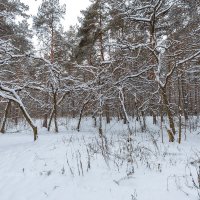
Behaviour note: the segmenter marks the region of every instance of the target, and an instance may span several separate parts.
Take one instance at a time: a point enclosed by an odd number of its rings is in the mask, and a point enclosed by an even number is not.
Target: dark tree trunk
[[[89,100],[85,102],[82,107],[80,111],[78,124],[77,126],[77,130],[79,133],[80,130],[80,126],[82,118],[83,112],[85,108],[86,105],[88,104]]]
[[[47,128],[48,121],[47,118],[48,120],[48,115],[46,114],[45,113],[42,126],[46,128]]]
[[[5,127],[9,112],[11,105],[11,101],[9,100],[6,106],[3,118],[0,131],[1,133],[5,133]]]
[[[54,107],[54,118],[55,132],[58,133],[58,129],[57,118],[57,93],[56,91],[53,95]]]
[[[108,125],[110,122],[110,114],[109,105],[107,103],[105,107],[106,121]]]
[[[156,126],[157,122],[156,114],[154,112],[152,113],[153,119],[153,124],[155,124]]]
[[[169,104],[167,97],[166,90],[165,86],[164,88],[161,88],[161,92],[164,105],[164,108],[169,120],[169,122],[170,128],[174,136],[176,134],[175,127],[174,123],[173,118],[172,112],[171,112]]]
[[[50,131],[50,129],[52,121],[54,114],[54,107],[51,111],[49,119],[48,127],[48,131]]]

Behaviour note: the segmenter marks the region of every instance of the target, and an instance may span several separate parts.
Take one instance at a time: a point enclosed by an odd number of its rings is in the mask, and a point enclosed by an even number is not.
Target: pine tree
[[[33,20],[35,30],[37,31],[37,34],[39,38],[43,43],[46,48],[46,51],[49,52],[51,63],[54,63],[54,58],[55,54],[54,50],[56,43],[56,32],[60,30],[59,29],[61,26],[60,20],[64,17],[65,11],[65,5],[60,5],[59,0],[43,0],[41,5],[39,6],[37,16],[34,17],[34,22]]]
[[[54,116],[55,130],[58,133],[57,116],[57,107],[58,107],[57,103],[58,99],[59,89],[61,85],[60,80],[62,68],[60,65],[60,52],[59,48],[61,48],[60,44],[62,43],[63,39],[61,32],[62,28],[61,24],[61,20],[64,16],[65,12],[65,5],[60,5],[59,0],[43,0],[41,5],[39,6],[37,16],[35,16],[33,21],[34,27],[40,40],[45,48],[44,54],[48,56],[46,56],[50,61],[51,65],[48,66],[48,75],[44,78],[46,83],[46,104],[48,104],[49,94],[51,99],[52,108],[48,125],[48,131],[50,128],[53,115]],[[44,121],[43,125],[47,128],[47,110],[44,116]]]

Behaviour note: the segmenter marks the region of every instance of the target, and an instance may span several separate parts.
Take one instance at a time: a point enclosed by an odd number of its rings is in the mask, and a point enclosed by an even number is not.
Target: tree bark
[[[47,128],[48,126],[48,114],[46,113],[42,116],[44,117],[43,122],[43,127]],[[45,103],[48,104],[48,94],[49,93],[45,94]],[[46,78],[46,77],[45,76],[45,78]]]
[[[11,106],[11,100],[9,100],[6,106],[4,114],[2,123],[0,131],[1,133],[5,133],[5,127],[9,112],[9,110]]]
[[[109,105],[107,103],[105,106],[105,109],[106,121],[108,125],[110,122],[110,114]]]
[[[26,120],[31,127],[33,131],[34,137],[34,141],[36,141],[38,136],[37,125],[36,127],[28,114],[22,105],[18,104]]]
[[[182,105],[181,101],[182,103],[181,99],[181,95],[182,97],[181,92],[181,83],[179,73],[178,76],[178,105],[179,119],[179,128],[178,137],[178,141],[179,145],[181,143],[182,135],[182,124],[181,126],[182,120]]]
[[[169,103],[167,97],[166,91],[166,87],[162,88],[164,87],[161,87],[161,92],[164,105],[164,108],[169,120],[169,122],[170,128],[174,136],[176,134],[175,127],[173,119],[173,117],[172,113],[170,109]]]
[[[57,93],[56,91],[53,95],[54,107],[54,118],[55,132],[58,133],[58,129],[57,118]]]
[[[86,105],[88,104],[89,100],[85,102],[84,103],[82,106],[81,111],[80,109],[79,119],[77,127],[77,128],[78,133],[80,130],[80,126],[82,118],[83,112],[85,108]]]
[[[44,114],[44,117],[42,126],[46,128],[47,128],[48,121],[47,118],[48,120],[48,115],[46,114]]]
[[[51,111],[49,119],[48,127],[48,131],[50,131],[51,124],[54,114],[54,107]]]

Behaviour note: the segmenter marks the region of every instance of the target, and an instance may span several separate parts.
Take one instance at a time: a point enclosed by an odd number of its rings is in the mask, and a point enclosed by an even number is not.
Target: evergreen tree
[[[108,14],[108,5],[108,1],[102,0],[95,0],[89,7],[86,11],[82,11],[83,17],[84,18],[80,19],[81,25],[78,32],[78,36],[80,40],[78,47],[76,51],[76,56],[77,60],[79,63],[84,60],[87,60],[88,63],[93,64],[96,62],[98,63],[99,62],[105,60],[105,51],[106,53],[105,41],[107,37],[106,34],[108,30],[107,24]]]
[[[34,17],[34,28],[36,29],[38,37],[39,37],[40,41],[42,41],[46,49],[46,52],[49,52],[51,62],[53,63],[54,61],[55,51],[54,49],[57,42],[56,33],[59,29],[61,26],[60,22],[63,17],[64,17],[65,11],[65,5],[60,5],[59,0],[43,0],[41,5],[39,7],[38,11],[37,16]]]

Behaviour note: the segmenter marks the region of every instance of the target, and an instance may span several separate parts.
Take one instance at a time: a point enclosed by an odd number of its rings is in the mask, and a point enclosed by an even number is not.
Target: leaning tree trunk
[[[5,127],[8,116],[9,110],[11,106],[11,100],[9,100],[6,106],[3,118],[0,131],[1,133],[5,133]]]
[[[34,137],[34,141],[36,141],[38,136],[37,126],[35,126],[31,118],[25,109],[24,106],[18,103],[19,106],[26,120],[31,127],[33,131]]]
[[[78,123],[77,128],[78,133],[80,130],[80,126],[82,118],[83,111],[84,109],[84,105],[80,111]]]
[[[10,93],[10,95],[7,95],[7,98],[10,100],[14,101],[16,104],[17,102],[17,104],[21,110],[23,114],[23,115],[28,123],[31,127],[33,131],[34,135],[34,142],[37,138],[38,133],[37,130],[37,126],[35,126],[31,118],[25,108],[19,96],[16,92],[15,90],[5,87],[1,85],[0,84],[0,89],[4,91],[5,92]]]
[[[51,111],[48,125],[48,131],[50,131],[51,124],[54,114],[54,107]]]

